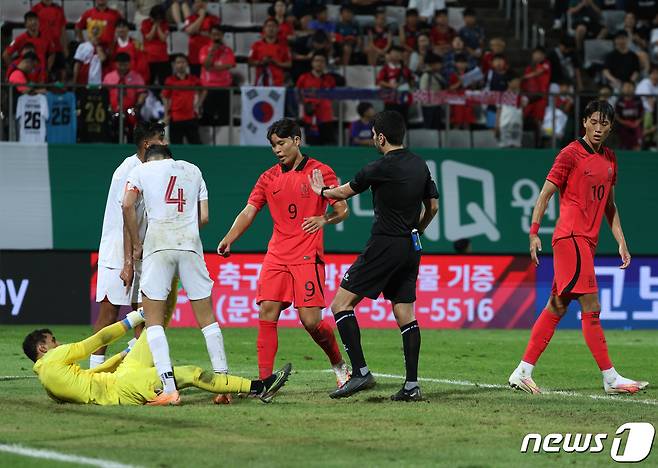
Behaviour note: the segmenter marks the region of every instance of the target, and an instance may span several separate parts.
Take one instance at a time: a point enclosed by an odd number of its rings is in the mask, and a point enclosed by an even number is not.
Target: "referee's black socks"
[[[406,374],[405,389],[409,390],[418,385],[417,381],[419,353],[420,349],[421,341],[420,329],[416,320],[400,327],[403,344],[405,362]]]
[[[363,376],[367,375],[369,371],[365,361],[361,344],[361,340],[360,329],[353,309],[336,313],[334,317],[342,342],[351,362],[353,374]]]

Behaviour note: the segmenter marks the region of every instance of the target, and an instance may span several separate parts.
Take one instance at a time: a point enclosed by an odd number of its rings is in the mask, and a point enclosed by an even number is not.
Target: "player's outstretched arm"
[[[621,269],[626,269],[630,264],[631,260],[631,256],[628,249],[622,227],[618,210],[615,201],[615,196],[614,187],[612,187],[606,203],[605,212],[606,218],[611,228],[612,233],[619,246],[619,253],[622,259]]]
[[[235,219],[233,224],[229,231],[219,243],[218,246],[217,251],[221,256],[228,257],[230,254],[230,248],[233,242],[235,242],[252,224],[258,212],[258,208],[248,203],[243,210],[238,215]]]
[[[315,169],[309,179],[312,189],[315,193],[325,198],[337,200],[345,200],[357,194],[351,187],[349,182],[337,187],[326,187],[323,176],[319,169]]]
[[[117,354],[116,354],[101,364],[87,371],[91,373],[95,373],[114,372],[121,363],[127,354],[125,350]]]
[[[424,208],[419,221],[419,227],[418,229],[421,233],[424,232],[427,227],[431,222],[438,212],[439,209],[438,200],[439,199],[433,198],[423,200],[423,208]]]
[[[532,215],[532,222],[529,235],[530,249],[530,254],[535,265],[539,265],[538,254],[542,249],[541,241],[538,234],[540,224],[549,202],[552,196],[557,192],[558,188],[555,184],[547,180],[546,180],[537,199]]]

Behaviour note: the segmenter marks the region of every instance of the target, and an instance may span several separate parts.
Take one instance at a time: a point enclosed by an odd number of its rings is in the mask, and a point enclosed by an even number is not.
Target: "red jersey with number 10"
[[[320,169],[326,186],[337,185],[336,175],[330,167],[305,155],[295,170],[289,170],[278,164],[265,172],[260,176],[250,195],[248,203],[259,210],[267,203],[273,220],[273,232],[265,259],[274,263],[291,265],[323,262],[324,249],[323,242],[323,229],[309,235],[301,228],[305,218],[324,215],[328,204],[334,204],[337,200],[327,200],[314,193],[310,185],[309,177],[315,169]]]
[[[581,138],[569,144],[558,154],[546,179],[559,187],[560,197],[560,215],[553,236],[553,243],[562,238],[573,236],[585,237],[592,246],[597,246],[602,218],[605,212],[605,208],[610,191],[616,183],[617,173],[617,163],[615,154],[611,149],[602,146],[600,152],[596,152]]]

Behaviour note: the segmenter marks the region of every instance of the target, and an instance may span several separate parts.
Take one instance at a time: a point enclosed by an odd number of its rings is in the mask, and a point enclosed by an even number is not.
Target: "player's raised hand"
[[[321,171],[318,169],[314,169],[311,176],[309,174],[309,179],[312,189],[316,194],[320,195],[323,187],[325,186],[324,180]]]
[[[542,251],[541,241],[538,235],[530,235],[530,253],[533,263],[537,266],[539,265],[538,252]]]
[[[304,221],[302,225],[302,229],[307,233],[311,234],[316,232],[323,228],[327,221],[324,216],[314,216],[312,217],[304,218]]]
[[[621,244],[619,248],[619,253],[621,257],[622,261],[622,265],[618,268],[622,269],[625,269],[630,265],[631,261],[631,256],[627,247],[625,244]]]
[[[222,239],[219,243],[217,249],[218,254],[223,257],[229,257],[231,253],[230,250],[230,244],[224,239]]]

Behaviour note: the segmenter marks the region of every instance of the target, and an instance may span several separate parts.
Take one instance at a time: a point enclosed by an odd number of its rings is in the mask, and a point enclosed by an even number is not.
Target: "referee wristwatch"
[[[327,186],[323,186],[325,187],[322,187],[320,194],[321,198],[326,198],[324,194],[325,190],[327,190],[331,188],[332,187]]]

